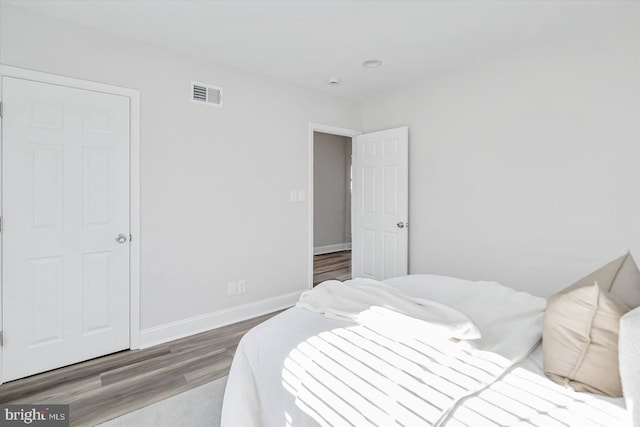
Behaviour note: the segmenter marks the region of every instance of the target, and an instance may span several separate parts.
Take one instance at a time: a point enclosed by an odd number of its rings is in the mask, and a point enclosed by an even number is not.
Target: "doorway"
[[[310,210],[311,222],[310,239],[311,243],[310,288],[323,281],[333,279],[343,281],[351,278],[351,171],[352,137],[361,134],[357,131],[328,126],[311,124],[310,129],[310,180],[312,184],[312,197]]]
[[[314,256],[319,255],[323,248],[329,251],[348,251],[347,246],[351,242],[350,272],[342,274],[348,277],[363,277],[379,280],[408,274],[408,126],[366,133],[337,127],[310,123],[309,128],[309,223],[308,289],[314,286]],[[351,194],[351,237],[334,245],[327,244],[323,245],[315,239],[315,235],[324,236],[324,232],[315,230],[316,226],[314,205],[324,203],[315,197],[315,136],[321,134],[336,135],[346,137],[351,140]]]
[[[332,279],[344,281],[351,278],[351,168],[352,138],[345,136],[315,131],[314,136],[314,186],[313,190],[314,204],[314,231],[313,236],[314,258],[314,286],[323,281]]]

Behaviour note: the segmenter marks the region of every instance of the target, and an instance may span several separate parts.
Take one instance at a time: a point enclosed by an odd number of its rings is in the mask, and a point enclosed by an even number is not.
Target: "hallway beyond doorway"
[[[314,256],[314,268],[313,285],[315,286],[323,281],[333,279],[342,281],[351,279],[351,250],[343,251],[325,254],[317,255]]]

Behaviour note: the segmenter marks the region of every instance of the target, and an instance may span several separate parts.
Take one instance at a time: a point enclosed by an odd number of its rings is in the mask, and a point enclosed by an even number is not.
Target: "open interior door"
[[[408,272],[408,126],[355,136],[353,140],[352,253],[352,276],[372,278],[377,280],[404,275]]]

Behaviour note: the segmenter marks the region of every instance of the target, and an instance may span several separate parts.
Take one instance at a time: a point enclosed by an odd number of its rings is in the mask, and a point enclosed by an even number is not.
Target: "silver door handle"
[[[120,234],[116,237],[115,241],[121,244],[124,243],[129,239],[123,234]]]
[[[397,225],[397,227],[402,229],[403,228],[408,227],[408,223],[403,222],[399,222],[395,225]]]

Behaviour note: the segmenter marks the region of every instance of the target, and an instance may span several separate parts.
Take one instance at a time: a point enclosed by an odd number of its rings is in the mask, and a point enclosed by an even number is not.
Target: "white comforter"
[[[459,311],[445,305],[409,294],[393,286],[371,279],[360,278],[343,282],[334,280],[325,281],[311,290],[303,292],[296,306],[314,312],[321,313],[330,318],[351,321],[379,332],[391,328],[388,332],[392,334],[400,332],[408,336],[415,333],[422,336],[426,333],[448,338],[473,340],[481,337],[480,332],[470,319]]]
[[[585,392],[577,392],[570,388],[559,385],[551,381],[544,375],[542,347],[540,344],[527,359],[513,367],[506,375],[480,392],[460,402],[447,418],[444,424],[448,427],[496,427],[500,426],[521,427],[633,427],[632,423],[623,398],[613,398]]]
[[[482,338],[472,341],[456,341],[431,333],[427,327],[423,336],[416,334],[394,333],[393,328],[371,329],[367,325],[333,319],[299,308],[290,309],[251,330],[239,344],[228,379],[222,413],[222,425],[229,427],[270,426],[365,425],[439,425],[463,398],[473,395],[490,385],[515,363],[527,356],[540,339],[545,300],[489,282],[473,282],[437,276],[421,275],[394,279],[385,282],[413,296],[446,305],[465,314],[479,328]]]

